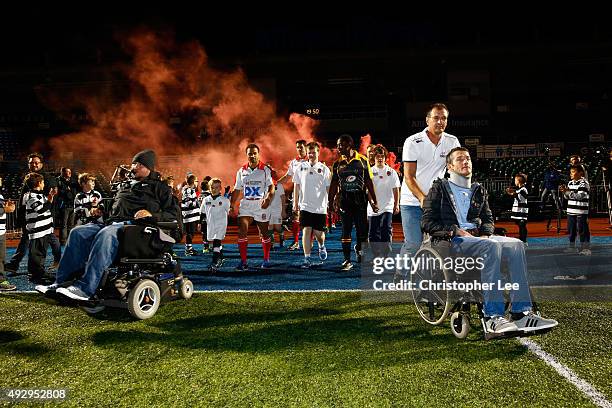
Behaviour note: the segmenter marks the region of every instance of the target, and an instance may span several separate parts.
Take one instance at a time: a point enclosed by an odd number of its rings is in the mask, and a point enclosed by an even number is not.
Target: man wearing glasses
[[[401,185],[400,206],[404,239],[403,252],[412,252],[419,247],[422,241],[421,223],[423,202],[434,180],[444,176],[446,165],[446,155],[454,148],[460,146],[458,138],[445,132],[449,114],[448,108],[443,103],[435,103],[428,108],[425,119],[427,126],[424,130],[407,138],[403,146],[402,157],[404,173],[404,180]]]

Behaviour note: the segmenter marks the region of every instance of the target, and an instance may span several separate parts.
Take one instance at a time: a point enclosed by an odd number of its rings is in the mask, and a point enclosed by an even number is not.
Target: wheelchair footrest
[[[151,264],[157,264],[161,265],[165,264],[165,263],[164,259],[158,259],[160,258],[154,259],[139,259],[125,258],[121,258],[120,261],[121,263],[130,264],[140,264],[144,263]]]

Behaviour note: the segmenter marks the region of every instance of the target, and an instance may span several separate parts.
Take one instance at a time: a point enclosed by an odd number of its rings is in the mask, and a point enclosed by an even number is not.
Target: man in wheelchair
[[[446,158],[450,179],[440,179],[436,180],[425,199],[423,208],[422,231],[435,238],[450,241],[452,256],[473,257],[482,257],[484,267],[480,272],[480,282],[489,284],[495,289],[483,291],[483,311],[486,332],[500,335],[512,332],[533,332],[551,328],[559,324],[555,320],[543,318],[533,312],[530,293],[526,275],[526,259],[524,245],[519,239],[494,235],[494,222],[488,203],[486,192],[480,184],[471,182],[472,172],[472,164],[469,152],[466,148],[456,147],[451,150]],[[518,285],[518,289],[510,291],[511,306],[509,319],[505,315],[504,291],[499,289],[498,282],[502,282],[501,264],[503,259],[507,261],[510,281]]]
[[[173,199],[171,188],[161,180],[159,173],[155,172],[156,154],[151,150],[144,150],[135,155],[132,161],[131,172],[133,176],[121,183],[116,194],[109,218],[105,224],[92,223],[76,227],[71,231],[57,271],[55,282],[49,286],[39,285],[35,287],[37,291],[44,294],[56,293],[78,301],[87,301],[93,298],[107,269],[115,262],[120,252],[119,237],[126,225],[137,223],[177,222],[179,209]],[[71,285],[64,287],[72,279],[77,279]]]

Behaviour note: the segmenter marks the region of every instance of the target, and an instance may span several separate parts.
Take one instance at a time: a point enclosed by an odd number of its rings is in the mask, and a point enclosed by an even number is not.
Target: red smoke
[[[164,175],[173,174],[178,184],[189,170],[201,177],[205,175],[221,178],[224,185],[233,183],[237,169],[246,162],[245,147],[248,143],[256,143],[260,146],[261,159],[284,173],[288,163],[295,155],[295,141],[299,139],[314,140],[317,121],[294,112],[287,118],[278,117],[273,101],[268,100],[248,84],[245,74],[239,68],[227,73],[211,67],[204,49],[196,42],[177,44],[172,35],[141,30],[121,39],[122,47],[131,57],[131,63],[121,68],[120,73],[127,81],[110,81],[105,85],[88,91],[81,86],[76,92],[42,87],[38,92],[43,100],[64,119],[70,120],[75,111],[88,113],[89,123],[85,125],[80,124],[78,131],[51,139],[52,158],[59,162],[71,151],[73,157],[83,161],[85,167],[77,171],[100,170],[111,173],[115,164],[128,163],[137,151],[147,148],[154,149],[159,156],[173,156],[158,160],[158,168]],[[333,158],[332,151],[324,148],[321,152],[321,159],[329,163]]]

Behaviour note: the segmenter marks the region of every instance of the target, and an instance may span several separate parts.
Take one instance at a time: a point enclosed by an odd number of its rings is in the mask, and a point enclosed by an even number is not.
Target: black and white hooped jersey
[[[514,199],[511,216],[511,219],[522,220],[527,220],[528,216],[528,203],[527,199],[528,195],[528,189],[524,186],[516,190],[516,195]]]
[[[0,208],[4,211],[1,211],[2,213],[0,216],[0,236],[1,236],[5,235],[6,231],[6,213],[4,212],[5,200],[1,193],[0,195]]]
[[[97,217],[89,215],[92,208],[97,207],[103,208],[102,201],[102,196],[97,190],[92,190],[88,192],[80,192],[76,195],[74,203],[74,213],[78,224],[81,225],[93,222],[103,222],[103,217],[101,216]]]
[[[40,191],[30,191],[24,195],[23,201],[24,200],[26,207],[26,228],[30,240],[40,238],[53,233],[54,229],[53,224],[53,218],[51,212],[51,204],[45,195]]]
[[[195,222],[198,222],[200,219],[200,208],[198,204],[198,198],[196,192],[196,188],[188,185],[182,187],[181,192],[181,210],[184,224]]]
[[[568,183],[568,187],[569,191],[566,191],[565,195],[568,200],[567,207],[567,215],[588,215],[589,211],[589,198],[590,186],[586,178],[584,177],[578,180],[570,180]]]

